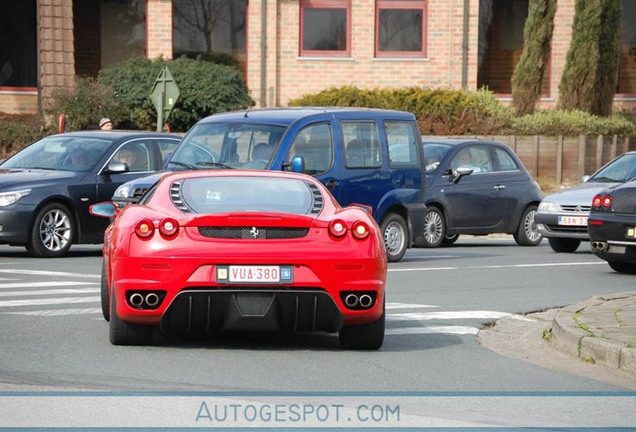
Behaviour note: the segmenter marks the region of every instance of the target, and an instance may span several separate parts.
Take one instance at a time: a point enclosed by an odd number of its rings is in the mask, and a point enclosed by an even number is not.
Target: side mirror
[[[453,176],[453,183],[458,183],[461,179],[463,177],[472,174],[474,170],[474,168],[469,165],[461,165],[454,171]]]
[[[301,156],[293,156],[291,164],[291,168],[292,172],[301,173],[305,172],[305,162],[303,157]]]
[[[110,162],[104,171],[105,174],[117,174],[122,173],[129,172],[129,168],[127,164],[126,163],[118,162]]]
[[[588,175],[583,175],[585,176],[582,176],[580,180],[581,180],[581,183],[583,183],[587,182],[590,178],[592,176]]]
[[[347,206],[348,207],[356,207],[361,209],[367,212],[371,215],[373,215],[373,211],[371,206],[366,205],[357,203],[353,203]]]
[[[114,218],[119,212],[119,211],[113,202],[104,202],[102,203],[94,204],[89,207],[89,211],[91,215],[108,218]]]

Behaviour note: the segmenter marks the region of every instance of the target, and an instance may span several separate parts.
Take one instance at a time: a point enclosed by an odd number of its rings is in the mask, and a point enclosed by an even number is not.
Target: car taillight
[[[612,197],[609,195],[607,195],[603,197],[603,199],[602,203],[603,207],[608,208],[611,206],[612,202]]]
[[[602,204],[602,198],[600,195],[596,195],[593,199],[592,205],[596,208],[600,207]]]
[[[145,239],[150,238],[153,234],[155,229],[152,221],[145,219],[137,223],[135,230],[136,235],[140,238]]]
[[[341,237],[345,235],[347,231],[347,229],[346,225],[342,220],[336,219],[331,222],[329,226],[329,231],[332,236],[337,237]]]
[[[359,221],[354,223],[352,229],[352,233],[354,237],[361,240],[364,239],[369,236],[369,228],[367,224],[361,221]]]
[[[169,238],[175,236],[178,231],[179,226],[177,221],[172,218],[166,218],[160,221],[159,230],[162,235]]]

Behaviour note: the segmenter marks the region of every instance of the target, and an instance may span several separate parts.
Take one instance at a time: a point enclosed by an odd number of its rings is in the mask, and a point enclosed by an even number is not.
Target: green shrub
[[[514,118],[510,124],[509,133],[521,135],[563,135],[574,136],[583,134],[590,135],[619,135],[626,136],[636,134],[636,124],[623,114],[616,114],[610,117],[600,117],[580,111],[543,110],[530,115]]]
[[[0,158],[6,158],[22,148],[44,136],[55,132],[52,128],[46,127],[42,115],[4,115],[0,114]]]
[[[134,127],[145,129],[151,129],[156,126],[156,111],[149,96],[157,76],[164,66],[168,66],[180,90],[180,96],[168,120],[174,131],[186,131],[197,121],[206,116],[216,113],[246,108],[254,104],[240,72],[235,68],[205,61],[200,58],[194,59],[183,57],[170,61],[158,60],[152,61],[143,57],[133,57],[133,58],[100,71],[98,78],[99,85],[112,89],[114,100],[127,111],[128,116],[124,121]]]
[[[101,118],[106,117],[110,118],[116,127],[121,127],[121,124],[127,119],[126,113],[117,102],[110,89],[100,85],[94,78],[76,78],[76,85],[74,89],[60,89],[55,92],[54,97],[54,105],[47,111],[56,117],[61,113],[66,114],[67,131],[87,129],[92,126],[97,126]]]

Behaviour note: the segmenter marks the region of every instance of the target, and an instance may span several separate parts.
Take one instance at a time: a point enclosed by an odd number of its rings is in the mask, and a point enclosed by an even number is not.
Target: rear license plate
[[[634,238],[636,238],[636,228],[628,228],[627,231],[626,236],[631,239]]]
[[[293,271],[291,266],[261,265],[227,265],[223,266],[217,266],[216,271],[216,279],[217,283],[243,283],[266,284],[272,284],[281,283],[285,284],[293,282]]]
[[[566,226],[588,226],[588,216],[558,216],[558,224]]]

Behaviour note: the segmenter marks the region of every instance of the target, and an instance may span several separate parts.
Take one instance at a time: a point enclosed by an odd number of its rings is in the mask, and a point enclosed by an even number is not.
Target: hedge
[[[42,115],[14,115],[0,114],[0,158],[6,158],[20,149],[44,136],[55,132],[54,127],[46,127]]]
[[[435,89],[426,89],[415,87],[396,89],[361,89],[350,86],[338,88],[334,87],[315,94],[305,95],[289,102],[289,106],[336,106],[382,108],[412,112],[416,117],[421,133],[425,135],[548,135],[578,135],[582,134],[629,135],[636,135],[636,122],[632,116],[617,113],[611,117],[599,117],[578,111],[564,111],[550,110],[538,111],[534,114],[515,118],[513,110],[503,105],[491,92],[484,89],[472,92]]]

